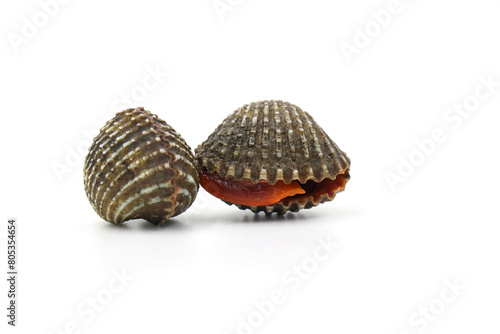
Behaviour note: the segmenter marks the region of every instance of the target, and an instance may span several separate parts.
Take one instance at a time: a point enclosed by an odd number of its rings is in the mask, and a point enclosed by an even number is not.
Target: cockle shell
[[[156,225],[161,225],[168,219],[184,212],[193,202],[199,188],[199,177],[193,153],[182,137],[164,121],[142,108],[126,109],[119,113],[103,127],[91,146],[85,161],[84,172],[84,185],[87,196],[94,209],[103,219],[116,224],[132,219],[142,218]]]
[[[313,184],[319,183],[326,179],[337,180],[338,188],[324,193],[319,192],[285,198],[274,204],[259,206],[245,205],[224,201],[229,204],[234,204],[241,209],[249,209],[256,213],[262,211],[268,214],[274,212],[282,214],[288,211],[294,212],[316,206],[321,203],[333,200],[337,192],[344,190],[345,184],[349,179],[350,159],[338,147],[308,113],[296,106],[287,102],[270,100],[247,104],[235,111],[222,122],[206,141],[195,149],[196,157],[201,169],[211,173],[216,173],[223,179],[236,181],[249,180],[254,184],[265,181],[272,185],[281,180],[287,185],[296,179],[303,187],[306,183]]]

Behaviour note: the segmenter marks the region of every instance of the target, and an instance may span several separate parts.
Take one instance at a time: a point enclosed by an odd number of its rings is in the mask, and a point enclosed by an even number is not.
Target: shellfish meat
[[[126,109],[119,113],[103,127],[89,149],[84,166],[84,185],[87,196],[94,209],[103,219],[116,224],[132,219],[142,218],[156,225],[161,225],[168,219],[182,213],[193,203],[199,188],[199,177],[193,153],[182,137],[164,121],[142,108]]]
[[[256,213],[262,211],[268,214],[275,212],[282,214],[288,211],[294,212],[316,206],[321,203],[333,200],[336,194],[344,189],[349,177],[350,159],[338,147],[308,113],[288,102],[269,100],[244,105],[226,118],[209,137],[206,141],[195,149],[196,158],[200,167],[200,183],[208,192],[229,204],[234,204],[241,209],[249,209]]]

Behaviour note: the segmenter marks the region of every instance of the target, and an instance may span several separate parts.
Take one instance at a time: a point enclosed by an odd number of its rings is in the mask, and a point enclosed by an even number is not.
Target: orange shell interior
[[[242,181],[238,181],[222,178],[216,173],[208,173],[204,168],[200,174],[200,185],[207,191],[214,196],[220,199],[231,203],[249,206],[265,206],[275,204],[285,199],[295,199],[299,200],[303,197],[312,197],[315,202],[324,194],[328,194],[332,196],[338,192],[343,190],[348,179],[345,175],[347,173],[338,175],[334,180],[327,178],[320,182],[310,180],[303,184],[295,180],[288,184],[286,184],[281,180],[272,185],[264,181],[254,184],[248,178]]]

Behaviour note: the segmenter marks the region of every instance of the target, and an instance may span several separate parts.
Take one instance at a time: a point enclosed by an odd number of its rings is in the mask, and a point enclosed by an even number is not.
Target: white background
[[[371,13],[387,9],[390,1],[305,1],[223,0],[232,7],[220,16],[211,1],[70,1],[57,7],[46,23],[38,1],[3,1],[0,7],[1,45],[0,79],[2,104],[1,160],[1,267],[5,269],[6,220],[11,217],[18,219],[19,265],[18,327],[10,333],[286,333],[499,333],[500,302],[499,161],[498,157],[500,89],[497,85],[463,120],[446,110],[467,101],[472,102],[481,77],[500,82],[500,2],[491,0],[459,1],[402,0],[386,27],[379,27]],[[281,218],[270,219],[230,207],[201,190],[194,206],[161,229],[141,220],[114,226],[99,219],[87,201],[83,188],[82,163],[88,143],[85,133],[94,132],[117,111],[125,108],[124,95],[133,95],[130,107],[142,106],[161,117],[182,134],[194,150],[228,114],[245,103],[266,99],[284,99],[307,110],[352,160],[351,180],[333,202]],[[269,315],[259,315],[255,303],[269,298],[274,289],[284,292],[284,301]],[[313,267],[318,238],[338,242],[337,250]],[[391,189],[385,177],[398,174],[402,158],[420,162]],[[428,140],[437,127],[446,137],[424,157],[415,142]],[[118,294],[106,290],[115,270],[134,277]],[[305,264],[310,272],[297,289],[289,282],[291,266]],[[2,333],[6,327],[7,284],[1,279]],[[87,300],[97,297],[108,303],[91,319]],[[148,91],[140,86],[153,70],[164,72],[156,83],[151,80]],[[344,42],[357,47],[357,53],[346,58],[341,48]],[[359,29],[373,28],[366,46],[360,42]],[[41,26],[28,37],[25,19]],[[462,286],[456,296],[447,289],[447,281]],[[243,328],[249,317],[255,326]]]

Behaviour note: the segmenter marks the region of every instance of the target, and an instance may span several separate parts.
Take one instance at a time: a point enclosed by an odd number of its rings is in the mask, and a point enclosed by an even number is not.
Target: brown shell
[[[141,218],[160,225],[170,218],[182,213],[194,202],[199,186],[199,177],[193,153],[182,137],[164,121],[142,108],[134,108],[120,112],[102,128],[99,135],[94,139],[85,161],[84,172],[84,185],[87,196],[94,209],[103,219],[116,224],[127,220]]]
[[[288,184],[295,180],[305,184],[309,179],[320,183],[324,178],[334,179],[340,174],[349,179],[350,159],[338,147],[308,113],[296,106],[287,102],[270,100],[247,104],[233,112],[217,128],[195,151],[199,165],[206,168],[209,173],[217,172],[222,178],[232,177],[236,180],[249,179],[254,183],[264,180],[273,185],[280,179]],[[317,199],[310,199],[305,202],[298,202],[287,199],[270,206],[248,206],[235,204],[242,209],[250,209],[255,212],[263,211],[267,213],[293,211],[312,207],[334,198],[336,194],[329,194]]]

